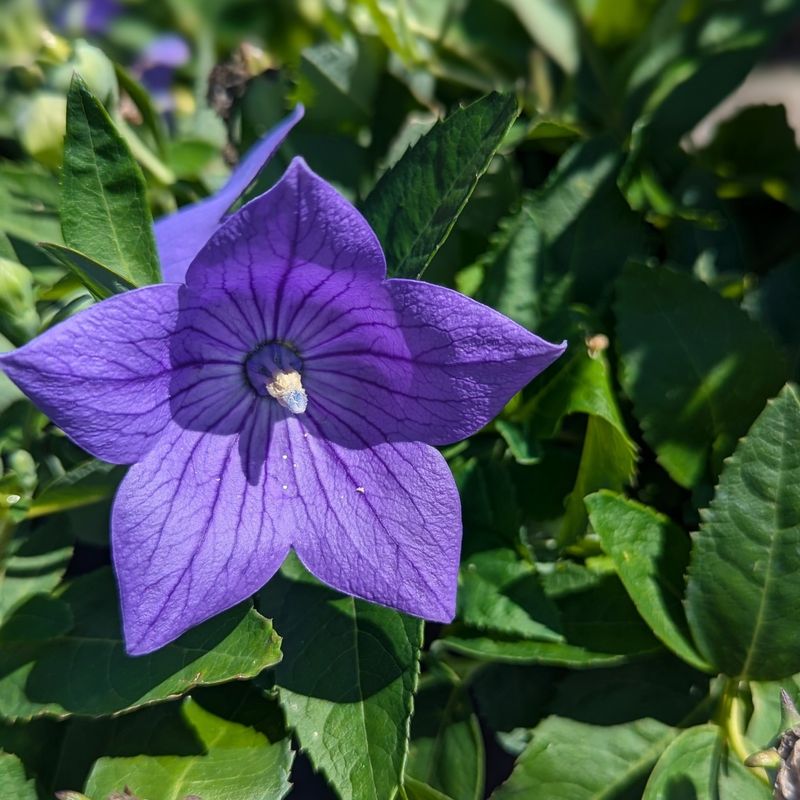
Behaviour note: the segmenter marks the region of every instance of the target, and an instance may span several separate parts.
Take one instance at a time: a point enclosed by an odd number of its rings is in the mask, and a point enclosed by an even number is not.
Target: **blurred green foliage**
[[[362,208],[383,241],[391,272],[454,286],[552,340],[569,340],[568,354],[513,400],[494,424],[445,452],[461,490],[465,530],[457,619],[449,626],[429,625],[320,587],[292,560],[261,593],[254,608],[238,607],[143,660],[123,655],[108,564],[108,507],[122,473],[83,454],[0,376],[0,798],[66,798],[133,798],[410,800],[700,798],[767,800],[774,775],[742,766],[747,754],[771,746],[780,727],[779,690],[800,694],[800,591],[800,400],[790,381],[800,377],[800,151],[785,108],[754,99],[701,138],[696,127],[769,53],[800,16],[799,0],[329,0],[121,0],[100,30],[87,22],[88,2],[5,1],[0,29],[0,350],[10,350],[94,300],[158,278],[149,221],[216,190],[242,153],[299,101],[308,114],[249,192],[263,191],[296,153]],[[145,54],[166,33],[181,35],[191,53],[160,88],[151,84]],[[127,189],[116,194],[91,178],[115,172]],[[800,52],[788,64],[797,80]]]

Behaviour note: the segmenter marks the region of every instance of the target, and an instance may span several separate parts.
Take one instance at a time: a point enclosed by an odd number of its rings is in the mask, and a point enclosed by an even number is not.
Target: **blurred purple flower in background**
[[[48,16],[53,20],[53,24],[60,29],[69,33],[97,35],[105,33],[111,24],[122,12],[122,3],[118,0],[71,0],[55,2],[51,0],[46,0],[43,4],[45,10],[53,10]]]
[[[191,54],[189,46],[183,38],[176,34],[166,34],[153,40],[138,57],[131,68],[131,72],[149,92],[156,108],[163,114],[174,110],[174,101],[172,93],[175,71],[189,61]]]
[[[133,465],[118,490],[112,516],[112,554],[120,590],[126,646],[130,654],[147,653],[169,642],[189,628],[252,595],[275,573],[292,547],[311,573],[338,590],[432,620],[449,621],[454,613],[461,534],[459,497],[451,471],[435,447],[468,437],[492,419],[512,395],[555,360],[565,348],[544,341],[497,312],[451,290],[416,280],[387,279],[385,260],[377,238],[359,212],[297,158],[277,185],[229,217],[192,261],[183,283],[153,285],[110,298],[63,322],[15,352],[0,356],[1,367],[77,444],[104,461]],[[160,240],[162,255],[178,253],[171,279],[202,236],[215,228],[241,186],[226,186],[222,194],[171,217],[174,237]],[[297,112],[264,140],[274,149],[302,112]]]

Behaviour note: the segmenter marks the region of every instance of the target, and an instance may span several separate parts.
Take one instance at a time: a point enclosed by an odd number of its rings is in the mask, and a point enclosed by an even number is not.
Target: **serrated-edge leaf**
[[[37,800],[37,794],[34,781],[27,778],[23,764],[17,756],[0,751],[0,796],[9,800]]]
[[[67,132],[65,143],[60,210],[64,237],[67,245],[97,261],[129,282],[139,286],[161,282],[161,278],[144,178],[126,143],[115,127],[109,115],[76,73],[70,86],[67,103]]]
[[[800,396],[796,387],[788,383],[776,398],[771,399],[725,464],[709,508],[701,512],[702,522],[694,538],[686,598],[687,618],[697,646],[710,663],[726,674],[761,680],[779,679],[800,672],[800,644],[789,621],[800,615],[797,588],[800,569],[800,463],[797,445],[800,428]]]
[[[410,148],[396,164],[382,176],[364,203],[362,211],[383,245],[387,257],[389,273],[392,277],[420,277],[447,237],[481,177],[486,170],[519,112],[514,95],[492,92],[468,106],[459,109],[436,125]],[[452,159],[445,177],[434,168],[444,158]],[[444,181],[444,186],[435,185],[426,198],[423,183]],[[471,138],[467,148],[452,139],[466,135]]]

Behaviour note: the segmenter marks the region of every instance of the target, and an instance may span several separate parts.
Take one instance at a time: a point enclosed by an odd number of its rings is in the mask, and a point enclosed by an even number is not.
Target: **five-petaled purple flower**
[[[100,459],[132,466],[119,489],[112,512],[112,555],[120,590],[126,646],[130,654],[147,653],[171,641],[185,630],[252,595],[274,574],[292,547],[312,574],[338,590],[433,620],[448,621],[453,617],[461,533],[459,497],[449,468],[436,448],[471,435],[494,417],[511,396],[559,356],[565,346],[549,344],[493,310],[448,289],[414,280],[387,279],[384,257],[376,237],[360,214],[298,157],[277,185],[226,219],[192,261],[183,282],[154,285],[112,297],[84,311],[0,359],[3,369],[76,443]],[[186,254],[197,231],[186,232],[177,249]],[[181,276],[181,265],[164,265],[167,277]],[[206,233],[220,222],[207,207]],[[168,239],[159,239],[162,256],[173,258]]]

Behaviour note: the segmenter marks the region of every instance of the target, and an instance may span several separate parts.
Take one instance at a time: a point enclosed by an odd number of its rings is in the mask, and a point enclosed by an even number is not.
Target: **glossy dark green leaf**
[[[422,622],[386,608],[342,595],[317,583],[294,558],[288,560],[281,571],[259,594],[258,608],[274,619],[283,636],[283,658],[275,671],[280,700],[289,726],[293,728],[303,750],[343,800],[390,800],[401,783],[413,694],[416,685]]]
[[[509,779],[493,793],[492,800],[508,800],[512,798],[541,797],[550,800],[595,800],[619,798],[642,779],[677,733],[675,729],[656,720],[646,718],[618,725],[595,725],[553,716],[545,720],[535,729],[533,739],[520,756]]]
[[[363,213],[377,234],[385,251],[390,275],[397,277],[419,277],[444,241],[516,117],[518,110],[515,98],[509,95],[492,93],[468,106],[456,111],[424,136],[381,178],[364,203]]]
[[[524,561],[512,549],[500,548],[469,555],[462,565],[459,580],[458,605],[458,618],[467,625],[477,630],[489,630],[503,634],[544,641],[563,641],[563,635],[559,632],[560,622],[557,608],[545,595],[539,583],[535,567]]]
[[[613,559],[619,576],[642,617],[662,642],[690,664],[701,669],[707,668],[692,644],[682,604],[684,592],[684,574],[689,558],[689,537],[667,518],[652,509],[609,492],[601,492],[585,498],[592,526],[599,536],[604,549]]]
[[[769,335],[733,303],[691,277],[663,267],[656,270],[633,264],[625,271],[618,284],[617,314],[619,346],[622,361],[621,382],[632,402],[646,439],[673,480],[689,488],[718,473],[723,458],[731,453],[739,436],[744,434],[769,397],[776,393],[786,378],[787,367]]]
[[[0,631],[0,715],[8,719],[27,718],[42,715],[105,715],[169,699],[195,686],[254,676],[280,659],[279,640],[270,623],[245,603],[217,616],[150,655],[135,658],[125,655],[120,628],[116,588],[110,570],[101,569],[74,581],[58,598],[36,595],[49,602],[43,610],[30,611],[30,600],[8,617]]]
[[[415,709],[411,726],[411,738],[405,771],[406,779],[411,776],[456,800],[482,800],[484,793],[484,746],[479,724],[468,693],[455,674],[443,665],[439,666],[422,678],[415,696]]]
[[[40,243],[40,247],[57,261],[72,272],[86,287],[96,299],[101,300],[116,294],[136,288],[135,284],[113,271],[107,268],[85,255],[67,247],[50,243]]]
[[[68,96],[66,134],[60,210],[65,243],[71,248],[103,265],[126,282],[138,286],[160,282],[161,276],[152,229],[152,222],[145,194],[146,188],[140,168],[105,110],[79,77],[74,76]]]
[[[136,796],[151,798],[196,796],[208,800],[230,800],[237,798],[252,800],[281,800],[291,787],[288,779],[293,757],[288,738],[273,743],[256,729],[214,715],[191,697],[182,701],[182,712],[186,722],[195,733],[202,747],[197,755],[138,756],[126,758],[102,758],[97,761],[88,778],[85,790],[90,797],[100,798],[128,788]]]
[[[800,613],[797,582],[800,577],[800,450],[796,447],[800,423],[800,399],[797,388],[787,385],[776,399],[769,402],[724,468],[716,492],[694,541],[687,593],[687,615],[698,649],[712,665],[729,675],[768,680],[786,677],[800,671],[800,644],[791,625],[786,623]]]
[[[22,762],[14,755],[0,752],[0,797],[7,798],[11,800],[38,800],[33,780],[27,779]]]
[[[767,783],[759,779],[754,772],[743,765],[742,758],[726,746],[720,728],[709,724],[688,729],[672,742],[660,758],[648,782],[642,800],[667,800],[674,797],[695,798],[699,800],[768,800],[773,795]]]

